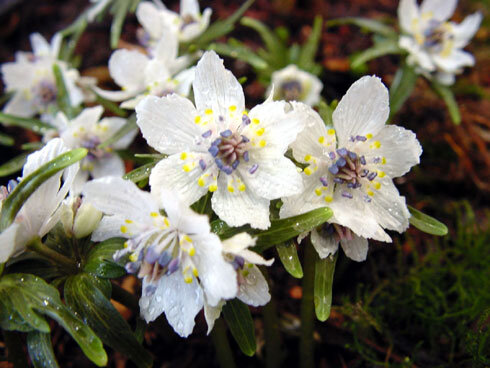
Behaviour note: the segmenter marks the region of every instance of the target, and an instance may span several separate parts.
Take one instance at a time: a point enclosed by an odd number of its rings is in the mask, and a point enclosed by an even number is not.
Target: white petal
[[[223,251],[227,253],[238,254],[243,250],[244,250],[255,245],[256,239],[251,237],[248,233],[244,232],[236,235],[228,239],[222,241]]]
[[[401,0],[398,7],[398,16],[400,27],[404,32],[409,33],[413,32],[413,20],[419,18],[419,11],[418,6],[416,0]]]
[[[149,180],[152,193],[158,198],[161,198],[161,194],[163,190],[177,192],[183,204],[188,206],[195,202],[207,192],[207,187],[203,186],[199,186],[199,179],[204,173],[200,166],[193,161],[195,167],[188,171],[184,170],[183,167],[187,161],[182,160],[181,154],[176,154],[160,161],[152,170]],[[187,155],[194,155],[199,157],[197,153],[191,153]]]
[[[82,126],[88,128],[96,125],[102,115],[104,111],[103,106],[94,106],[96,107],[87,108],[83,109],[81,113],[74,119],[70,123],[70,125]]]
[[[354,235],[352,240],[347,240],[345,239],[340,242],[343,250],[347,257],[355,261],[360,262],[366,260],[368,251],[368,239]]]
[[[449,56],[433,55],[434,62],[439,68],[446,72],[451,73],[459,72],[460,69],[466,66],[472,66],[475,64],[475,60],[473,56],[469,53],[463,50],[453,49]]]
[[[188,96],[190,92],[190,89],[195,77],[195,67],[192,67],[181,72],[174,77],[174,78],[178,83],[177,87],[175,92],[183,96]]]
[[[158,40],[156,46],[155,44],[153,55],[157,62],[163,65],[167,68],[174,62],[178,55],[178,48],[179,42],[177,34],[167,27],[162,25],[160,31],[160,36],[156,37]]]
[[[14,222],[8,227],[0,234],[0,263],[5,263],[9,258],[18,254],[24,250],[27,243],[30,239],[38,234],[30,232],[26,228],[23,223],[18,223]]]
[[[105,137],[103,140],[107,139],[111,137],[118,131],[123,127],[126,122],[126,119],[115,117],[107,117],[109,118],[104,118],[100,121],[99,125],[108,129],[105,133]],[[138,129],[136,128],[128,133],[116,142],[111,145],[112,148],[118,150],[122,149],[126,149],[131,144],[135,137],[138,133]]]
[[[88,180],[90,175],[90,173],[86,170],[79,170],[73,180],[71,186],[70,191],[71,195],[75,196],[80,194],[83,189],[83,187]]]
[[[33,86],[33,82],[34,76],[36,72],[36,68],[32,64],[25,62],[18,62],[13,62],[5,63],[1,65],[1,70],[4,83],[7,91],[24,90],[29,90]]]
[[[105,176],[109,176],[122,177],[125,173],[125,168],[123,160],[116,154],[109,154],[102,158],[95,161],[93,169],[91,172],[94,179],[100,178]]]
[[[452,24],[452,32],[454,36],[454,47],[458,48],[462,48],[466,46],[473,37],[479,28],[482,20],[483,16],[479,11],[466,17],[462,23],[458,24]]]
[[[186,337],[191,334],[195,324],[194,319],[197,314],[203,307],[203,297],[201,288],[197,282],[187,283],[184,280],[180,272],[176,272],[168,276],[164,276],[158,281],[157,288],[154,294],[150,295],[142,295],[139,302],[141,314],[148,323],[154,320],[164,311],[168,322],[181,337]],[[146,284],[146,277],[143,282],[143,290],[145,290]]]
[[[318,254],[321,259],[325,259],[327,257],[336,253],[338,249],[339,242],[334,238],[336,237],[323,234],[319,233],[316,229],[312,229],[311,236],[310,238],[313,245]]]
[[[94,91],[99,95],[104,98],[111,101],[122,101],[130,98],[137,95],[140,92],[139,89],[135,90],[112,91],[108,91],[101,89],[97,87],[93,87]]]
[[[269,290],[268,284],[258,267],[254,265],[253,267],[247,268],[248,274],[245,278],[245,282],[239,284],[239,291],[237,295],[238,299],[247,304],[255,307],[265,305],[270,301],[271,297]]]
[[[439,21],[444,21],[450,18],[454,12],[457,4],[457,0],[424,0],[421,5],[420,11],[422,16],[426,14]]]
[[[337,135],[340,147],[344,146],[351,136],[371,134],[375,135],[382,129],[389,115],[389,103],[388,90],[378,77],[370,76],[364,76],[353,84],[342,98],[333,114],[333,120]]]
[[[223,300],[219,302],[217,306],[211,306],[207,303],[205,301],[204,306],[204,313],[206,322],[208,326],[207,333],[208,336],[213,329],[216,319],[218,319],[221,313],[223,306],[227,303]]]
[[[195,118],[198,114],[191,102],[187,99],[175,94],[172,94],[161,98],[154,96],[149,96],[142,100],[136,107],[137,123],[141,130],[143,137],[147,140],[148,144],[160,152],[171,154],[189,150],[196,146],[195,139],[200,137],[205,130],[195,123]]]
[[[200,15],[200,11],[198,1],[196,0],[181,0],[180,5],[180,14],[183,18],[187,15],[189,15],[195,17]]]
[[[100,222],[96,230],[92,233],[91,240],[97,242],[103,241],[110,238],[117,237],[126,237],[128,234],[123,234],[120,230],[122,225],[124,222],[124,218],[117,216],[104,216]]]
[[[115,215],[123,217],[127,219],[133,219],[144,223],[148,221],[151,212],[158,212],[158,207],[155,202],[150,193],[140,190],[133,182],[117,177],[105,177],[88,182],[83,189],[83,194],[86,200],[99,210],[108,215]]]
[[[196,69],[196,75],[193,84],[194,95],[197,109],[202,112],[206,109],[212,109],[216,114],[220,114],[226,116],[229,106],[236,106],[237,111],[243,111],[245,107],[243,90],[239,82],[230,71],[225,69],[223,62],[214,51],[206,51],[198,63]]]
[[[248,189],[242,192],[235,188],[232,193],[228,189],[227,179],[224,175],[220,175],[218,182],[218,190],[214,193],[211,201],[213,209],[218,216],[230,226],[240,226],[246,224],[250,224],[253,228],[266,229],[270,226],[269,211],[270,200],[258,197],[254,192]]]
[[[136,11],[136,15],[139,22],[142,25],[146,32],[148,32],[151,38],[158,39],[162,36],[163,30],[164,25],[158,8],[151,2],[147,1],[142,1],[138,6]]]
[[[386,163],[381,165],[377,165],[377,167],[392,178],[401,176],[408,172],[410,168],[420,162],[420,156],[422,152],[422,148],[415,135],[412,131],[393,125],[388,125],[383,128],[372,140],[380,142],[380,148],[372,149],[363,153],[368,163],[372,161],[375,157],[385,157]]]
[[[451,73],[441,72],[437,72],[435,76],[438,82],[444,85],[448,85],[447,86],[454,84],[455,80],[455,74]]]
[[[27,100],[24,96],[24,94],[19,92],[14,94],[14,95],[8,102],[4,107],[3,112],[8,114],[15,115],[21,117],[31,117],[35,115],[37,111],[32,102],[32,100]]]
[[[43,165],[65,152],[69,150],[67,148],[63,143],[63,141],[59,138],[55,138],[50,141],[40,150],[33,153],[28,156],[25,164],[23,168],[23,178],[25,178]]]
[[[51,49],[50,45],[43,36],[39,33],[34,33],[30,35],[30,40],[33,51],[36,56],[50,56],[51,54]]]
[[[203,235],[193,235],[191,238],[195,244],[195,248],[196,252],[193,258],[199,273],[199,278],[205,293],[207,302],[212,306],[216,306],[221,299],[230,299],[236,296],[237,292],[237,288],[236,273],[231,264],[225,261],[222,254],[222,246],[220,240],[217,235],[210,233]]]
[[[148,57],[140,52],[132,50],[121,49],[114,51],[109,60],[109,71],[111,76],[118,85],[132,91],[137,90],[142,91],[146,88],[144,84],[145,78],[145,72],[148,62]]]
[[[399,46],[409,52],[409,56],[407,59],[410,65],[415,64],[419,66],[429,72],[434,71],[435,67],[431,55],[428,54],[426,50],[422,49],[413,38],[405,36],[401,36],[399,40]]]

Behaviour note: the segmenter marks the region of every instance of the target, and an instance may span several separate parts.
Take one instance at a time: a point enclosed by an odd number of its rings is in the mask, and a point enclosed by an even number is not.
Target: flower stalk
[[[233,356],[226,333],[226,330],[222,319],[218,319],[215,323],[211,336],[214,346],[215,346],[216,356],[219,363],[220,367],[225,368],[234,368],[236,367]]]
[[[61,265],[73,271],[77,271],[77,265],[75,261],[55,251],[48,247],[43,243],[39,237],[36,237],[27,244],[27,248],[33,251],[50,260],[59,265]]]

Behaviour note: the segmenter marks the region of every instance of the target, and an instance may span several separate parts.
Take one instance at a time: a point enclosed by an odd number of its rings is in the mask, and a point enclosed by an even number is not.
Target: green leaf
[[[317,51],[322,31],[323,20],[321,16],[316,16],[313,25],[311,33],[308,39],[301,49],[297,65],[302,69],[311,72],[311,71],[315,65],[315,58]]]
[[[401,108],[405,102],[411,95],[416,83],[418,76],[413,68],[406,64],[402,66],[404,67],[398,69],[395,75],[392,83],[390,87],[390,116],[392,116],[398,112]]]
[[[333,113],[333,109],[323,100],[321,100],[318,106],[318,112],[323,121],[324,121],[325,125],[329,126],[333,126],[333,119],[332,117]]]
[[[300,262],[298,256],[295,242],[291,240],[279,245],[277,245],[276,248],[280,259],[284,267],[289,274],[296,278],[303,278],[303,270]]]
[[[124,179],[134,181],[132,182],[137,183],[146,179],[149,177],[151,172],[153,168],[158,162],[159,161],[154,161],[156,162],[151,162],[141,166],[124,175],[123,177]]]
[[[235,58],[243,61],[249,64],[256,69],[262,70],[267,68],[267,63],[260,57],[256,54],[247,46],[233,39],[229,39],[228,44],[220,43],[214,43],[209,46],[209,50],[215,50],[218,54],[226,56]]]
[[[255,354],[256,348],[255,332],[253,320],[249,309],[247,305],[237,299],[227,301],[227,302],[223,308],[223,315],[231,332],[232,335],[239,346],[242,352],[248,356],[252,356]]]
[[[140,344],[127,323],[104,294],[102,290],[98,287],[98,283],[111,283],[107,280],[102,280],[92,275],[85,273],[81,273],[69,277],[65,284],[64,293],[67,304],[79,314],[84,320],[97,334],[105,344],[127,356],[139,367],[150,367],[152,364],[152,357]]]
[[[111,238],[97,244],[94,244],[88,252],[84,267],[84,271],[103,278],[116,278],[124,275],[126,272],[124,267],[113,260],[113,256],[116,251],[122,249],[126,240],[123,238]]]
[[[0,166],[0,177],[4,177],[12,174],[17,172],[21,170],[23,166],[26,161],[26,158],[29,153],[22,153],[21,155],[17,156],[14,158],[5,163]]]
[[[15,140],[11,137],[4,133],[0,132],[0,145],[9,146],[13,146],[15,142]]]
[[[454,124],[459,125],[461,122],[461,117],[458,105],[453,93],[449,86],[443,85],[433,80],[431,84],[434,91],[442,98],[446,105],[448,109],[451,118]]]
[[[347,17],[343,18],[339,18],[326,22],[327,27],[330,27],[347,24],[355,25],[359,27],[364,30],[378,34],[382,35],[389,38],[398,38],[398,35],[392,27],[388,26],[381,22],[371,19],[364,18],[358,17]]]
[[[377,43],[372,47],[365,50],[359,53],[352,57],[351,64],[352,69],[356,69],[360,67],[368,61],[387,54],[397,54],[402,53],[402,49],[398,46],[398,40],[388,39],[387,40]]]
[[[64,80],[63,75],[60,68],[58,64],[53,64],[53,72],[56,80],[57,96],[57,103],[60,110],[66,115],[68,119],[72,119],[78,114],[78,109],[72,106],[71,103],[69,93]]]
[[[97,148],[102,149],[103,149],[117,142],[125,136],[134,130],[137,129],[136,120],[136,116],[137,115],[133,114],[120,129],[116,132],[109,138],[105,141],[100,144],[99,144]]]
[[[126,118],[128,114],[127,110],[120,108],[117,104],[102,97],[101,96],[94,92],[96,96],[96,102],[103,106],[106,110],[110,111],[120,117]]]
[[[0,123],[6,126],[17,126],[34,132],[39,134],[43,134],[50,130],[56,129],[54,127],[37,119],[20,117],[0,112]]]
[[[9,226],[14,220],[18,212],[24,203],[33,192],[43,183],[58,172],[71,165],[79,161],[86,156],[87,152],[86,148],[78,148],[64,153],[54,159],[43,165],[21,181],[3,203],[2,210],[0,216],[0,230],[3,230]]]
[[[338,255],[338,251],[335,255],[332,255],[323,259],[317,259],[315,266],[314,295],[315,312],[318,319],[323,322],[327,320],[330,314],[332,302],[332,288],[335,266]]]
[[[30,331],[27,336],[27,344],[29,355],[31,359],[32,363],[35,368],[58,368],[59,366],[55,357],[51,341],[50,334],[36,331]]]
[[[121,33],[123,24],[127,14],[129,12],[131,4],[129,0],[117,0],[119,1],[114,1],[112,6],[110,10],[111,14],[113,14],[113,19],[110,32],[110,38],[111,48],[117,48]]]
[[[31,331],[50,332],[49,326],[41,314],[46,315],[57,321],[77,342],[87,357],[99,366],[107,365],[107,356],[99,339],[89,327],[85,324],[62,303],[57,289],[47,283],[41,278],[28,274],[6,274],[0,280],[0,325],[7,330]]]
[[[442,223],[431,216],[427,215],[416,209],[411,206],[407,206],[411,214],[410,221],[409,219],[411,225],[424,232],[432,235],[443,236],[447,235],[448,231],[447,226]]]

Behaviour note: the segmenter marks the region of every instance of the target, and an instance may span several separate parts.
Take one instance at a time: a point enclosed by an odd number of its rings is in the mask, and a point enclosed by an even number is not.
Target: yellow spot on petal
[[[230,185],[227,187],[227,188],[230,193],[233,193],[234,191],[234,187]]]
[[[129,246],[128,242],[124,242],[124,245],[123,243],[124,248],[127,248]]]
[[[370,190],[368,190],[367,193],[369,196],[373,196],[375,194]]]
[[[195,277],[198,277],[199,275],[199,273],[197,269],[195,268],[193,268],[193,273]]]
[[[171,225],[170,224],[169,221],[167,217],[164,217],[164,223],[167,227]]]
[[[229,108],[230,111],[234,111],[238,108],[234,105],[231,105]]]
[[[200,177],[198,180],[198,184],[200,187],[204,187],[205,186],[205,182],[203,178],[204,177]]]
[[[373,185],[375,189],[379,190],[381,187],[381,183],[377,182],[374,182]]]
[[[189,284],[193,282],[193,278],[190,276],[188,276],[184,278],[184,281]]]
[[[320,143],[324,143],[325,137],[324,136],[320,136],[318,139],[319,144]]]
[[[196,116],[194,120],[196,124],[199,124],[201,120],[201,116]]]
[[[187,235],[184,235],[183,239],[188,242],[191,243],[192,243],[192,239]]]
[[[244,190],[245,192],[246,188],[245,183],[244,185],[243,183],[239,185],[238,189],[243,192]]]
[[[322,191],[321,188],[316,188],[315,190],[315,194],[318,196],[321,196],[322,195]]]
[[[333,201],[333,198],[330,196],[325,196],[324,198],[325,202],[329,203]]]
[[[379,141],[375,141],[370,145],[370,149],[371,148],[379,149],[381,147],[381,143]]]
[[[157,217],[158,215],[158,213],[156,212],[151,212],[150,215],[152,217]]]
[[[382,165],[386,164],[386,158],[384,157],[382,157],[381,164],[384,164]]]
[[[263,128],[258,129],[256,132],[257,135],[259,136],[263,135],[263,134],[265,130],[265,128],[261,127]]]
[[[255,118],[253,118],[252,121],[252,123],[257,124],[261,123],[260,122],[259,119]]]
[[[330,135],[334,135],[335,134],[335,130],[334,129],[330,129],[326,132]]]
[[[191,165],[187,164],[183,165],[183,171],[188,172],[190,172],[192,169]]]
[[[213,113],[213,110],[211,109],[207,109],[203,112],[205,112],[205,114],[209,115]]]
[[[374,136],[370,133],[368,133],[367,135],[366,133],[366,138],[369,139],[370,139]]]
[[[180,156],[181,161],[182,160],[185,160],[188,156],[186,152],[182,152]]]
[[[312,156],[308,154],[306,156],[305,154],[304,160],[307,162],[311,160]]]
[[[311,171],[310,167],[306,167],[304,170],[304,173],[309,176],[310,175],[312,174],[312,169]]]
[[[262,139],[261,141],[260,139],[259,146],[262,148],[266,146],[266,141]]]
[[[129,219],[127,219],[126,218],[125,223],[129,224],[133,223],[133,221]]]
[[[382,178],[386,175],[385,172],[381,171],[378,171],[378,175],[381,179]]]
[[[218,188],[216,184],[211,184],[213,185],[209,185],[208,190],[211,192],[215,192]]]
[[[138,255],[137,253],[133,253],[129,256],[129,260],[132,262],[136,262],[138,259]]]
[[[127,233],[127,230],[128,232],[126,225],[125,227],[124,225],[120,227],[120,231],[123,233]]]
[[[194,247],[191,247],[189,250],[189,254],[190,256],[194,256],[196,252]]]

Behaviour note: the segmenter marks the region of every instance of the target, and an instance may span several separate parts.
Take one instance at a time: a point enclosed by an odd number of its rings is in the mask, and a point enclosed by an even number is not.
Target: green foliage
[[[11,137],[4,133],[0,132],[0,145],[9,146],[13,146],[15,142],[14,138]]]
[[[405,63],[402,67],[398,69],[396,73],[392,83],[390,87],[390,117],[396,114],[401,108],[405,102],[410,96],[415,86],[418,76],[415,71],[414,68]]]
[[[126,239],[122,238],[112,238],[104,241],[91,247],[86,257],[84,265],[84,271],[103,278],[116,278],[126,274],[125,268],[113,260],[113,254],[118,250],[123,248],[123,245]]]
[[[25,118],[4,113],[0,112],[0,123],[6,126],[15,126],[30,130],[38,134],[43,134],[50,130],[54,129],[54,127],[48,124],[36,119],[32,118]]]
[[[315,312],[318,319],[323,322],[327,320],[330,314],[332,303],[332,287],[336,261],[338,256],[338,252],[334,255],[332,255],[323,259],[317,259],[315,266],[314,295]]]
[[[443,236],[447,235],[448,231],[448,227],[434,218],[425,214],[418,210],[410,206],[407,206],[411,214],[410,220],[410,224],[422,231],[426,233],[434,235]]]
[[[282,244],[275,246],[280,259],[286,271],[294,277],[297,278],[303,278],[303,270],[301,264],[299,260],[295,242],[294,240],[290,240]]]
[[[17,156],[10,160],[0,166],[0,177],[3,177],[8,176],[21,170],[25,163],[28,153],[21,153],[23,154]]]
[[[453,93],[450,87],[441,84],[433,80],[431,82],[431,86],[436,93],[442,98],[446,105],[451,118],[454,124],[459,125],[461,122],[461,117],[458,105]]]
[[[363,30],[377,34],[389,38],[396,39],[398,36],[393,28],[379,21],[366,18],[356,17],[346,17],[342,18],[339,18],[326,22],[326,27],[331,27],[348,24],[358,26]]]
[[[233,336],[243,353],[249,356],[254,356],[256,349],[255,330],[252,318],[249,309],[249,307],[237,299],[234,299],[227,302],[223,308],[223,315]]]
[[[72,106],[68,90],[65,83],[61,70],[58,64],[53,64],[53,72],[56,80],[57,98],[57,103],[59,110],[63,112],[67,117],[68,119],[72,119],[80,112],[81,108]]]
[[[50,334],[37,331],[30,331],[27,336],[27,343],[29,355],[35,368],[58,368],[59,366],[53,351],[53,349],[50,338]]]

